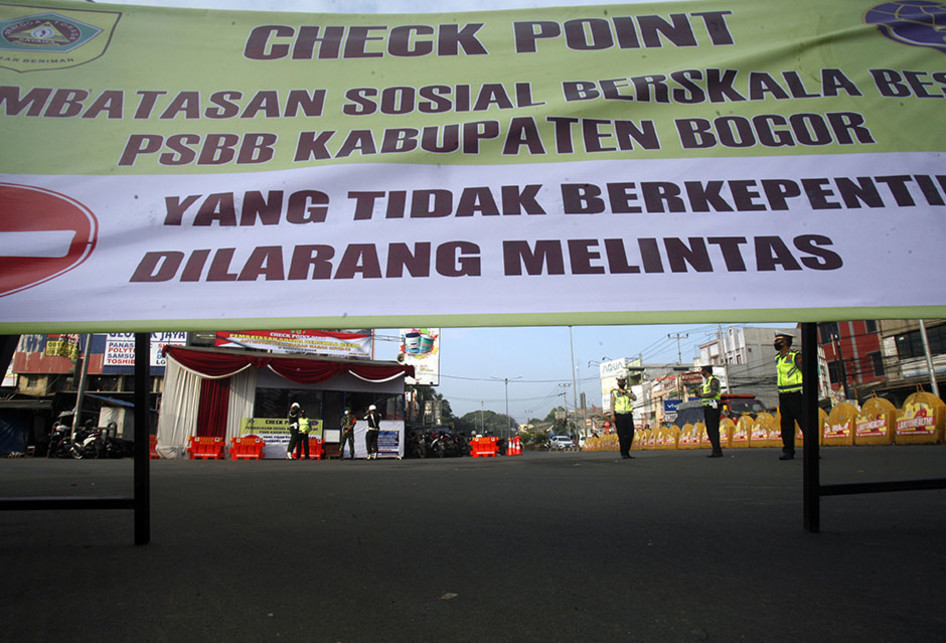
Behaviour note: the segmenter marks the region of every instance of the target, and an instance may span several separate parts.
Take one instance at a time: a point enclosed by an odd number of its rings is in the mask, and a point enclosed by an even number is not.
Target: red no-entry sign
[[[11,294],[51,280],[79,265],[89,256],[95,247],[98,229],[96,218],[88,208],[71,198],[46,189],[30,186],[0,183],[0,296]]]

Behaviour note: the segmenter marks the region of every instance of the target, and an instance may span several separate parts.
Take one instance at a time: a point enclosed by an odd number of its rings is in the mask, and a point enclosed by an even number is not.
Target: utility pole
[[[835,333],[832,337],[836,355],[838,360],[840,371],[839,376],[841,380],[846,401],[847,400],[851,399],[847,377],[846,368],[842,354],[839,336]]]
[[[577,414],[578,405],[577,400],[576,368],[576,363],[574,357],[574,353],[572,333],[572,327],[569,325],[570,355],[572,368],[571,368],[573,392],[573,408]]]
[[[717,339],[719,347],[720,356],[724,370],[725,386],[723,393],[732,393],[729,380],[729,373],[728,364],[729,366],[728,354],[721,325],[718,325],[718,332]]]
[[[683,338],[687,338],[688,334],[679,335],[681,334],[674,335],[668,334],[668,338],[672,339],[676,339],[678,348],[678,364],[682,365],[682,355],[680,341]],[[682,374],[677,373],[678,385],[678,396],[681,402],[685,401],[685,393]]]
[[[91,346],[91,334],[85,334],[85,348],[81,355],[80,375],[77,390],[75,411],[73,417],[71,429],[71,439],[75,440],[75,434],[80,423],[86,383]]]
[[[563,390],[562,393],[563,398],[564,414],[564,434],[569,435],[568,426],[568,422],[567,399],[567,391]]]
[[[939,397],[939,391],[934,369],[932,359],[929,343],[924,320],[920,319],[919,322],[919,326],[924,349],[925,357],[931,384],[932,393],[937,397]]]
[[[682,364],[682,356],[680,340],[683,338],[688,338],[688,334],[684,334],[682,335],[678,334],[674,335],[668,334],[668,338],[672,339],[676,339],[677,343],[678,351],[678,364]]]

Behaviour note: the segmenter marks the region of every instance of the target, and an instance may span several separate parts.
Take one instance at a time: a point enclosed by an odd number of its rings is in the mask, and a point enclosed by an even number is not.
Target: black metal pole
[[[19,341],[20,335],[0,335],[0,379],[6,372],[8,367],[11,362]]]
[[[135,545],[144,545],[150,543],[150,424],[149,403],[150,393],[149,389],[150,375],[150,333],[135,333],[134,407],[134,517]]]
[[[804,439],[803,461],[804,529],[811,533],[818,533],[820,529],[820,475],[819,452],[818,375],[817,324],[812,322],[802,323],[802,352]]]

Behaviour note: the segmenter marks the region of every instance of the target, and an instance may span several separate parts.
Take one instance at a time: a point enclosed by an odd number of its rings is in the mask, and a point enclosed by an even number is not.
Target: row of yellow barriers
[[[936,444],[944,441],[944,428],[946,424],[946,403],[931,393],[920,391],[909,396],[899,411],[890,401],[875,397],[868,399],[860,408],[852,402],[841,402],[827,413],[819,409],[819,444],[828,446],[841,445]],[[721,445],[725,448],[781,447],[780,415],[761,412],[755,419],[745,414],[735,422],[727,417],[720,422]],[[703,422],[636,431],[632,450],[689,449],[710,448]],[[586,439],[584,451],[618,451],[618,437],[614,433]],[[804,442],[800,429],[796,423],[796,445],[801,446]]]

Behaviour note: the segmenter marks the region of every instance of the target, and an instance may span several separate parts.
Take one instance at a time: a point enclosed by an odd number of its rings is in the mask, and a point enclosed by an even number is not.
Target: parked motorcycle
[[[49,446],[47,450],[47,458],[66,458],[71,457],[72,440],[71,437],[71,428],[64,423],[58,422],[52,428],[49,440]]]
[[[405,454],[407,458],[422,458],[426,457],[426,449],[424,435],[420,430],[409,430],[407,434],[407,440]]]
[[[426,457],[430,457],[441,458],[445,457],[447,449],[443,432],[435,431],[428,431],[425,435],[425,445]]]
[[[71,445],[70,454],[74,459],[91,459],[100,458],[105,456],[105,441],[103,438],[101,428],[95,426],[89,423],[78,429],[77,429]]]

